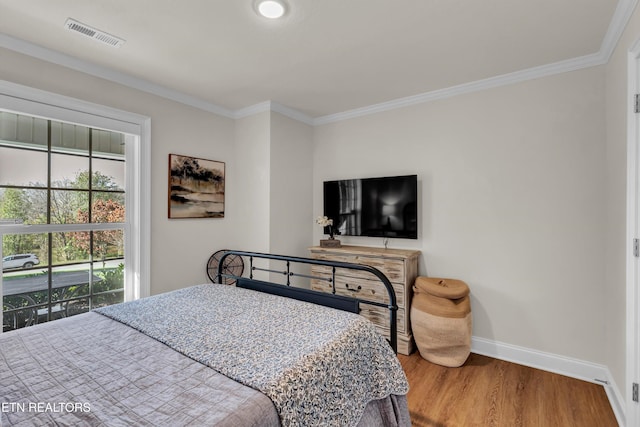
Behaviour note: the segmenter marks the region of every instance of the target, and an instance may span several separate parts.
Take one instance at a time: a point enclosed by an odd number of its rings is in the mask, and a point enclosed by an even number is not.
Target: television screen
[[[324,215],[333,220],[334,228],[341,235],[417,239],[418,220],[417,207],[417,174],[404,176],[324,181]]]

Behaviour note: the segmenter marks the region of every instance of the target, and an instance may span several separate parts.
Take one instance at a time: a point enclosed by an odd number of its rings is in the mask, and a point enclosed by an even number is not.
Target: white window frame
[[[17,113],[115,131],[137,136],[135,144],[126,144],[126,173],[125,196],[127,223],[125,230],[125,301],[135,300],[150,295],[150,143],[150,118],[145,116],[120,110],[9,82],[0,80],[0,108]],[[36,232],[36,226],[17,224],[1,224],[0,229],[0,240],[4,234]],[[0,295],[2,295],[2,275],[0,275]],[[2,247],[0,243],[0,260],[2,257]],[[3,309],[0,305],[0,316]]]

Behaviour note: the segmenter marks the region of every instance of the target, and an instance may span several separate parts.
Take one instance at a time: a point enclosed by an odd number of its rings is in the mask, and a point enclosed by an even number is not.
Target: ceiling
[[[585,57],[608,58],[607,45],[612,49],[637,0],[287,0],[290,12],[282,19],[274,22],[254,14],[253,0],[110,0],[101,2],[81,0],[0,0],[0,34],[5,34],[1,46],[23,51],[40,47],[80,60],[113,80],[159,88],[191,100],[232,112],[268,101],[290,108],[311,119],[324,117],[522,71]],[[68,30],[63,26],[68,17],[127,40],[121,48],[113,48]]]

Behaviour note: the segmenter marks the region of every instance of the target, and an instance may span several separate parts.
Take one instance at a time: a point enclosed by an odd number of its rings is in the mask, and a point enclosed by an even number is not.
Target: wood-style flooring
[[[416,350],[411,356],[398,355],[409,382],[408,403],[413,426],[418,427],[523,426],[540,427],[599,427],[618,426],[616,419],[603,387],[599,385],[483,356],[472,354],[463,366],[458,368],[448,368],[433,364],[423,359]]]

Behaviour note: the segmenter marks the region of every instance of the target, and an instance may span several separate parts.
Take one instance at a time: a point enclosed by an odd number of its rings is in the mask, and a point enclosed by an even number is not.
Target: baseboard
[[[471,349],[473,353],[479,354],[562,375],[598,384],[603,386],[607,395],[618,422],[620,426],[625,427],[625,406],[624,399],[609,370],[606,366],[558,355],[477,337],[473,337]]]
[[[608,368],[606,368],[607,374],[609,378],[609,384],[604,387],[606,393],[615,415],[618,422],[619,426],[624,427],[626,424],[626,405],[623,393],[621,395],[620,389],[615,382]]]

